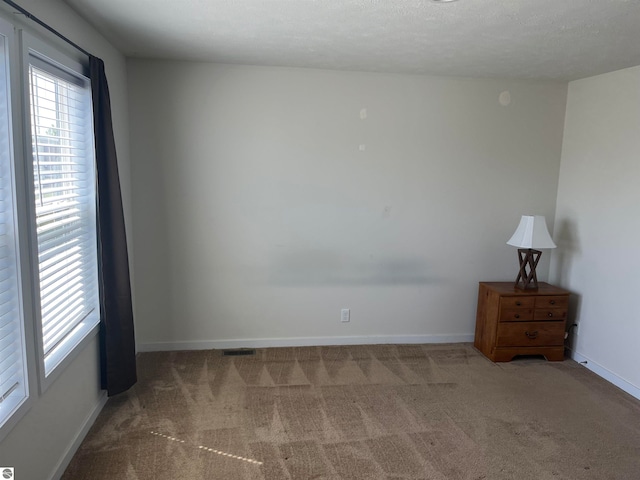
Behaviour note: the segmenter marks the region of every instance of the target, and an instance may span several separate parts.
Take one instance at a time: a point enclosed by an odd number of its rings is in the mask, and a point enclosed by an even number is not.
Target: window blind
[[[15,216],[14,205],[13,170],[10,97],[7,61],[7,39],[0,34],[0,426],[27,395],[24,353],[24,335],[22,326],[21,303],[19,282]]]
[[[29,76],[35,207],[38,250],[38,266],[43,353],[46,373],[54,367],[49,360],[65,343],[88,316],[98,311],[97,256],[97,245],[95,211],[95,174],[90,90],[87,79],[75,76],[36,57],[31,57]]]

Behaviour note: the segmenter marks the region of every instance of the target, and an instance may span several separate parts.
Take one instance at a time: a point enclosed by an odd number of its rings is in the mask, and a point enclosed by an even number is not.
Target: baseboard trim
[[[61,478],[73,457],[92,426],[105,405],[108,399],[106,391],[102,391],[98,402],[86,418],[72,443],[69,447],[64,455],[59,462],[50,480],[57,480]]]
[[[137,345],[137,352],[197,350],[237,348],[257,348],[280,347],[311,346],[352,345],[377,344],[411,344],[458,343],[473,342],[474,334],[459,334],[457,335],[403,335],[381,336],[351,336],[329,337],[302,337],[280,338],[246,339],[238,339],[198,341],[154,342],[141,343]]]
[[[632,396],[640,400],[640,388],[630,383],[591,359],[573,350],[571,354],[572,359],[581,364],[593,372]]]

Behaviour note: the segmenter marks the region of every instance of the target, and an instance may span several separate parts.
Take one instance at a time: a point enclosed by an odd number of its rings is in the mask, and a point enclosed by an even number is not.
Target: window
[[[12,132],[11,123],[11,94],[9,74],[9,37],[3,33],[13,29],[0,21],[0,426],[4,425],[7,420],[26,399],[28,395],[25,354],[25,342],[23,318],[21,304],[16,215],[16,198],[14,185]]]
[[[97,271],[97,250],[95,168],[90,84],[87,78],[31,50],[29,57],[29,100],[33,170],[33,196],[35,211],[35,235],[37,246],[36,290],[39,294],[36,306],[40,321],[40,351],[44,365],[44,375],[48,376],[67,355],[99,323],[99,305]]]
[[[98,331],[100,315],[98,275],[96,204],[96,176],[91,87],[82,63],[88,59],[79,54],[76,60],[13,25],[2,17],[0,21],[0,441],[30,406],[29,394],[37,385],[32,370],[38,369],[40,390],[44,391],[80,350],[78,346]],[[20,47],[13,39],[20,34]]]

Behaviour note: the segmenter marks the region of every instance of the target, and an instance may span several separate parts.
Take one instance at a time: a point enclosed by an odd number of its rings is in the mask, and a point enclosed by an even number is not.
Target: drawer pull
[[[556,301],[555,303],[555,300],[550,300],[550,302],[548,302],[552,305],[555,305]]]
[[[531,332],[527,331],[525,331],[525,335],[530,339],[536,339],[538,336],[538,331]]]
[[[553,313],[551,312],[549,312],[548,315],[548,317],[552,318],[553,317]]]
[[[516,301],[518,302],[515,302],[516,307],[517,306],[521,306],[521,302],[520,301]]]
[[[516,319],[520,318],[520,315],[519,314],[515,314],[514,316]]]

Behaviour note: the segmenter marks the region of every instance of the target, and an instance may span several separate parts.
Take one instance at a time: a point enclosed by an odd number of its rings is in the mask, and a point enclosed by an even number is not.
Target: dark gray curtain
[[[116,152],[112,126],[110,99],[103,60],[90,55],[90,74],[92,90],[96,157],[97,168],[99,267],[101,306],[100,350],[101,358],[101,378],[102,388],[107,390],[109,396],[121,393],[137,382],[133,317],[127,247]]]

